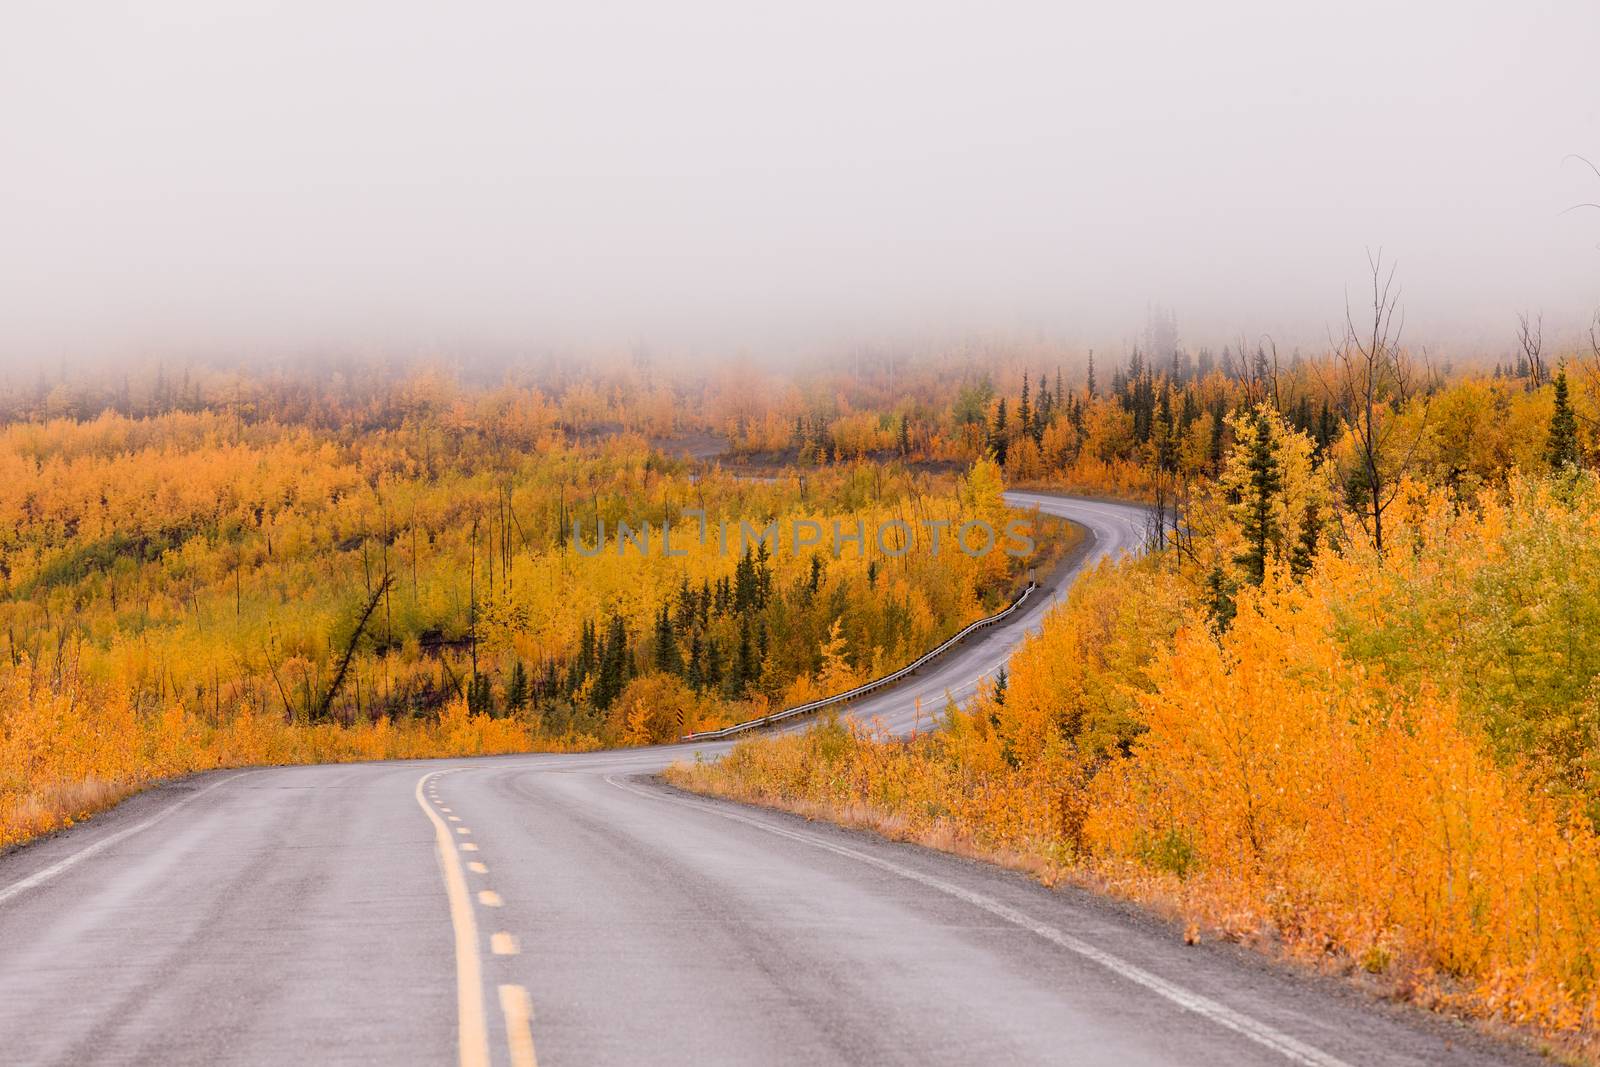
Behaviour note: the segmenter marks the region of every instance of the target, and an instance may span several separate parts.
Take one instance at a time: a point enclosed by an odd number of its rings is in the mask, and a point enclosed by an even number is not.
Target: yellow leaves
[[[1007,451],[1006,464],[1006,474],[1009,481],[1015,484],[1025,483],[1039,478],[1045,470],[1040,450],[1031,437],[1024,435],[1011,444]]]
[[[1153,561],[1118,568],[1108,562],[1077,582],[1064,605],[1049,616],[1037,637],[1027,641],[1012,659],[1006,703],[997,712],[997,726],[1018,758],[1030,759],[1054,743],[1068,741],[1090,758],[1114,749],[1137,731],[1133,693],[1148,686],[1147,667],[1166,648],[1192,601],[1181,581]]]
[[[812,702],[826,695],[809,674],[800,673],[784,692],[780,700],[780,707],[791,707]]]
[[[841,457],[859,458],[873,452],[890,450],[894,445],[894,432],[884,424],[876,412],[863,412],[842,416],[833,422],[829,430]]]
[[[846,691],[858,684],[857,674],[846,658],[848,643],[842,632],[843,619],[839,618],[832,623],[828,638],[822,642],[819,648],[821,666],[817,674],[817,687],[825,694],[831,695]]]
[[[1561,808],[1542,802],[1517,774],[1496,766],[1450,702],[1429,685],[1407,692],[1349,662],[1331,639],[1332,616],[1312,591],[1270,582],[1242,596],[1234,625],[1219,642],[1198,620],[1180,634],[1152,693],[1139,698],[1149,730],[1138,740],[1132,760],[1094,782],[1088,838],[1106,856],[1150,863],[1152,841],[1182,840],[1195,857],[1194,893],[1210,894],[1238,913],[1275,926],[1295,945],[1320,954],[1331,944],[1354,958],[1371,959],[1398,950],[1427,967],[1494,988],[1508,971],[1538,960],[1539,981],[1562,993],[1540,1002],[1541,1021],[1553,1022],[1579,1003],[1596,1004],[1588,934],[1600,920],[1600,844],[1584,822],[1560,818]]]
[[[1314,537],[1317,524],[1327,517],[1331,493],[1326,476],[1314,465],[1314,444],[1306,434],[1290,427],[1283,415],[1265,401],[1253,411],[1239,413],[1227,419],[1235,441],[1216,483],[1224,497],[1241,501],[1230,508],[1235,526],[1244,526],[1257,491],[1252,487],[1251,454],[1263,433],[1267,435],[1279,485],[1271,498],[1269,524],[1274,534],[1272,547],[1274,558],[1285,559],[1309,532]]]
[[[525,386],[466,391],[438,376],[421,375],[358,401],[291,386],[289,407],[244,423],[229,410],[0,427],[0,639],[47,661],[63,642],[83,675],[123,689],[143,713],[179,702],[207,728],[243,711],[304,717],[328,689],[358,606],[386,573],[399,579],[374,616],[330,711],[340,723],[402,713],[457,686],[472,638],[481,667],[501,692],[514,659],[562,678],[582,625],[616,612],[644,642],[663,603],[678,616],[681,580],[695,592],[734,571],[740,518],[789,530],[799,518],[866,533],[864,549],[780,551],[771,559],[772,589],[782,597],[808,580],[813,552],[826,562],[814,601],[766,621],[769,646],[757,698],[771,699],[811,669],[819,630],[838,615],[861,645],[848,659],[860,671],[906,662],[980,614],[1013,575],[1002,557],[977,562],[951,549],[949,532],[938,560],[918,551],[895,559],[876,549],[873,534],[883,523],[966,518],[953,480],[863,463],[752,482],[716,468],[695,471],[612,425],[664,429],[691,417],[673,409],[674,385],[657,379],[573,387],[556,405]],[[581,557],[558,537],[579,516],[592,542],[596,516],[606,519],[613,546],[618,519],[652,523],[651,558]],[[737,389],[726,395],[729,417],[755,420],[786,443],[792,428]],[[844,413],[860,444],[876,448],[899,427],[878,413]],[[983,508],[999,507],[999,473],[991,466],[971,483]],[[684,508],[705,508],[711,533],[703,544]],[[714,624],[724,662],[735,648],[726,621]],[[674,559],[660,552],[662,517],[673,522]],[[554,426],[563,417],[604,435],[580,438]],[[193,743],[174,741],[163,762],[181,765]],[[731,522],[734,544],[724,552],[717,535],[720,520]],[[736,712],[724,706],[703,709],[714,720]],[[353,415],[349,426],[329,417],[337,410]]]
[[[626,745],[643,745],[676,741],[685,734],[700,729],[703,714],[699,699],[677,676],[651,671],[630,681],[612,707],[610,733]]]
[[[451,700],[436,722],[410,721],[399,727],[386,718],[347,727],[327,724],[311,727],[289,725],[278,715],[256,715],[240,710],[221,724],[209,724],[176,702],[154,711],[137,711],[120,691],[66,674],[60,683],[25,660],[18,668],[0,667],[0,848],[70,824],[155,781],[211,768],[263,764],[454,756],[528,751],[536,746],[526,722],[469,714],[464,699]],[[545,750],[563,750],[570,742],[553,738],[540,744]],[[591,748],[593,743],[574,738],[572,744]]]
[[[1304,581],[1290,582],[1280,567],[1239,595],[1233,624],[1219,635],[1195,605],[1196,589],[1170,567],[1149,560],[1091,573],[1014,657],[1004,702],[986,696],[952,717],[948,730],[907,743],[826,725],[804,736],[745,742],[727,762],[671,772],[682,785],[878,827],[890,833],[1032,866],[1048,878],[1066,862],[1113,890],[1175,910],[1194,938],[1216,929],[1233,938],[1268,938],[1291,953],[1407,977],[1413,995],[1466,1012],[1594,1037],[1600,1006],[1600,841],[1572,779],[1549,780],[1544,757],[1498,761],[1480,720],[1494,707],[1524,708],[1555,752],[1555,737],[1589,758],[1587,789],[1597,788],[1591,746],[1560,733],[1598,720],[1600,509],[1588,481],[1558,493],[1547,484],[1513,478],[1506,493],[1482,497],[1476,511],[1461,512],[1446,493],[1407,485],[1393,504],[1389,553],[1382,562],[1358,539],[1341,556],[1324,553]]]
[[[651,744],[652,734],[650,727],[650,708],[644,704],[635,702],[622,704],[625,724],[620,734],[623,744],[635,746]]]
[[[1005,506],[1002,495],[1006,486],[999,467],[990,457],[976,459],[961,484],[961,501],[965,508],[965,518],[985,520],[998,531],[1003,524]]]

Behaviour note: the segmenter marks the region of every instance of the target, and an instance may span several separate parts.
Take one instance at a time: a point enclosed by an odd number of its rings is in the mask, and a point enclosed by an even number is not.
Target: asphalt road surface
[[[656,784],[648,775],[671,761],[725,751],[725,743],[621,752],[251,770],[203,775],[150,791],[79,827],[0,858],[0,1064],[759,1064],[763,1063],[1382,1064],[1534,1062],[1456,1025],[1371,1001],[1335,981],[1300,976],[1225,946],[1186,947],[1170,928],[1082,892],[1047,890],[1014,873],[790,816],[685,796]],[[903,730],[917,727],[916,696],[931,710],[997,667],[1052,599],[1043,596],[1023,619],[988,632],[893,692],[862,701],[851,710]],[[1142,514],[1115,504],[1015,495],[1089,527],[1079,565],[1140,544]]]

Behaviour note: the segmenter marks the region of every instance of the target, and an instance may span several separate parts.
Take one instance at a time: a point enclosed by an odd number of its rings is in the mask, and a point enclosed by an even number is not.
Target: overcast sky
[[[1345,286],[1359,286],[1369,245],[1398,261],[1411,336],[1495,347],[1509,343],[1515,309],[1543,307],[1550,330],[1574,332],[1600,302],[1600,210],[1560,211],[1600,195],[1600,178],[1566,154],[1600,157],[1600,2],[1067,2],[677,1],[273,3],[242,0],[118,3],[9,0],[0,9],[0,359],[22,367],[78,353],[343,348],[396,350],[639,342],[741,347],[934,330],[1040,332],[1090,343],[1136,336],[1150,302],[1172,307],[1190,344],[1265,331],[1314,342],[1341,313]]]

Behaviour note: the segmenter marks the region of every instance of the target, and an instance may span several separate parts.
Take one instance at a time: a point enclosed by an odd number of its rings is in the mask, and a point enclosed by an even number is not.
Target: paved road
[[[144,794],[79,828],[0,858],[0,1064],[399,1064],[1116,1063],[1490,1063],[1513,1055],[1448,1024],[1365,1001],[1340,985],[1295,976],[1223,947],[1185,948],[1170,930],[1083,893],[1053,891],[990,867],[774,813],[683,796],[654,784],[647,775],[669,761],[723,750],[715,745],[607,753],[274,769],[204,775]],[[993,633],[909,685],[855,708],[905,729],[915,695],[965,694],[1038,619],[1036,608],[1024,622]],[[1142,527],[1136,510],[1103,503],[1048,501],[1093,531],[1084,560],[1136,546]]]

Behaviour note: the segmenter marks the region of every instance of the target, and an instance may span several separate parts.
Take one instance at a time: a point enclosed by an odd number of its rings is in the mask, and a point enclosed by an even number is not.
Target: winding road
[[[0,857],[0,1064],[690,1064],[832,1063],[1403,1064],[1520,1062],[1526,1055],[1419,1012],[1375,1002],[1337,982],[1297,974],[1225,945],[1185,946],[1169,927],[1082,891],[1052,890],[993,867],[773,812],[686,796],[649,777],[671,761],[726,751],[725,743],[597,753],[264,769],[202,775],[150,791],[79,827]],[[980,634],[912,680],[850,708],[902,732],[917,727],[916,699],[934,710],[997,668],[1067,585],[1065,580],[1018,618]],[[1074,519],[1090,531],[1073,570],[1140,545],[1143,513],[1123,505],[1018,493],[1011,500]]]

